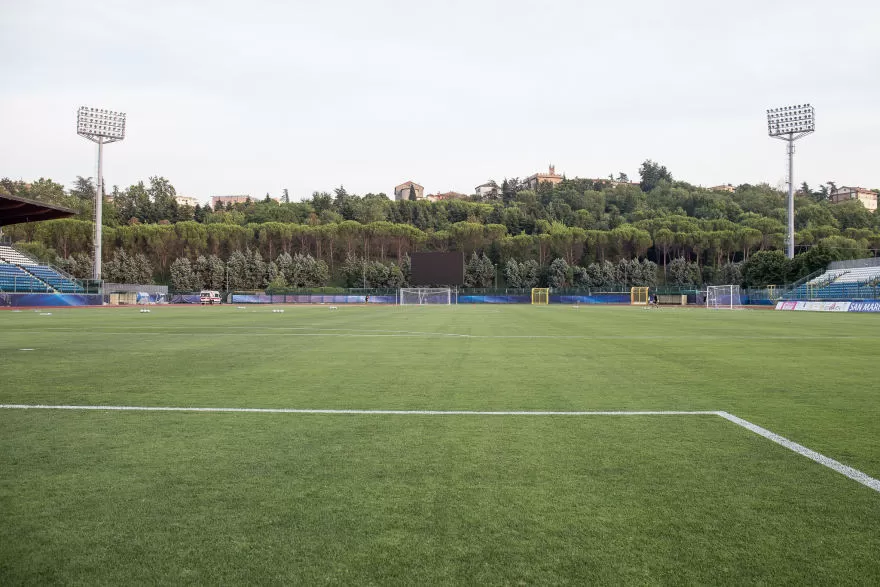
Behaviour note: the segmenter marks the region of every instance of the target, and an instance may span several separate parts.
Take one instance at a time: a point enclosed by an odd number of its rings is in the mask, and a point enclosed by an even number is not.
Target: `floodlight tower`
[[[84,106],[79,109],[77,119],[77,133],[82,136],[98,144],[97,182],[96,187],[95,210],[94,253],[93,279],[101,280],[102,244],[103,174],[102,169],[103,144],[124,140],[126,114],[124,113]]]
[[[788,182],[787,243],[787,258],[794,258],[795,244],[794,217],[794,188],[793,167],[794,141],[814,132],[815,128],[814,108],[809,104],[803,104],[771,109],[767,110],[768,130],[769,136],[783,140],[787,142],[788,166]]]

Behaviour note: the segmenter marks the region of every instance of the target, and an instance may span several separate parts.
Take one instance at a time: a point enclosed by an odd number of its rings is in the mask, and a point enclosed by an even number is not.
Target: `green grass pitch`
[[[880,578],[880,493],[715,415],[525,416],[76,411],[0,409],[0,584],[434,584],[757,583],[878,584]],[[154,307],[148,315],[135,308],[0,312],[0,404],[27,404],[391,410],[552,411],[641,410],[726,411],[880,479],[880,316],[869,315],[555,306],[329,307],[224,307]]]

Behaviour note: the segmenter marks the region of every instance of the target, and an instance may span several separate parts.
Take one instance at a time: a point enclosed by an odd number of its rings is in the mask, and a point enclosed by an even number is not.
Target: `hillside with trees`
[[[874,256],[880,248],[880,216],[865,209],[858,201],[832,205],[827,198],[835,183],[813,190],[804,183],[795,196],[797,257],[789,262],[784,255],[786,194],[767,185],[740,185],[732,192],[717,192],[676,180],[664,166],[649,160],[640,166],[640,183],[629,183],[622,174],[617,180],[567,179],[556,185],[540,184],[536,191],[524,189],[518,178],[505,179],[498,197],[440,201],[393,201],[384,194],[351,195],[341,186],[332,192],[317,192],[302,202],[266,198],[217,208],[178,206],[171,181],[158,176],[123,189],[113,186],[104,210],[105,279],[112,281],[157,281],[179,289],[220,288],[247,289],[337,286],[397,287],[407,282],[410,251],[462,251],[467,258],[468,286],[623,288],[630,285],[736,283],[752,286],[790,282],[824,267],[829,261]],[[0,192],[68,206],[78,211],[76,218],[6,227],[3,232],[18,245],[43,260],[83,277],[89,276],[94,186],[90,179],[79,177],[70,190],[44,177],[30,183],[0,179]]]

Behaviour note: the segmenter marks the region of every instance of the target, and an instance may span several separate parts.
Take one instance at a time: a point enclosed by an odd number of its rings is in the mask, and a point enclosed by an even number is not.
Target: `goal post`
[[[630,292],[631,298],[631,305],[648,305],[649,301],[649,287],[632,287]]]
[[[742,308],[742,300],[739,285],[719,285],[715,286],[707,286],[706,307],[710,309],[737,309]]]
[[[536,305],[545,305],[549,304],[549,296],[550,288],[533,288],[531,291],[531,304]]]
[[[399,305],[451,305],[452,301],[452,290],[449,288],[401,288],[399,291]]]

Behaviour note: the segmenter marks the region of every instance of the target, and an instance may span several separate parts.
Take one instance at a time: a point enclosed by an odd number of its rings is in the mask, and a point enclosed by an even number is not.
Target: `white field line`
[[[632,416],[663,415],[719,415],[714,411],[484,411],[462,410],[381,410],[359,409],[307,409],[285,408],[250,408],[153,406],[65,405],[0,404],[0,409],[82,410],[101,411],[147,411],[170,412],[230,412],[263,413],[322,414],[391,415],[423,415],[430,416],[461,415],[490,416]]]
[[[880,480],[873,478],[862,472],[821,454],[741,418],[726,412],[722,411],[716,413],[721,417],[765,438],[831,469],[880,493]]]
[[[741,418],[724,411],[529,411],[483,411],[461,410],[398,410],[255,408],[153,406],[69,405],[17,404],[0,404],[0,409],[15,409],[101,411],[192,412],[212,412],[317,414],[340,415],[350,414],[357,415],[398,415],[453,416],[465,415],[480,416],[651,416],[672,415],[676,416],[707,415],[718,416],[835,471],[873,490],[880,492],[880,481],[860,471],[812,450]]]

